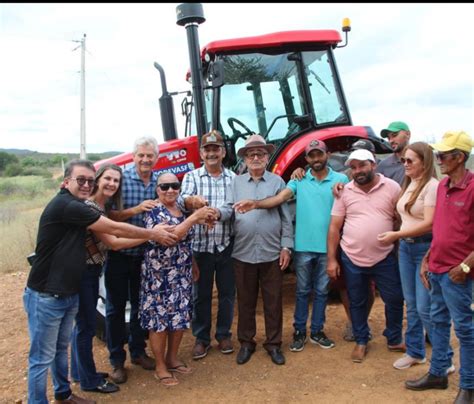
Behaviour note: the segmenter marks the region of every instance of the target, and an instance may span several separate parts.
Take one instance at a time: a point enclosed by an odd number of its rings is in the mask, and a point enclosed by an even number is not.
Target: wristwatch
[[[471,269],[468,265],[463,262],[459,264],[464,273],[469,274],[471,270]]]

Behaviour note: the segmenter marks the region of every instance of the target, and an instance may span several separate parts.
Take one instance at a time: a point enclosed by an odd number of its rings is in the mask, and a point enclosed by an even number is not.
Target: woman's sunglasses
[[[179,182],[176,182],[172,183],[164,183],[158,184],[158,187],[163,191],[168,191],[170,188],[174,190],[179,190],[180,188],[180,184]]]
[[[401,157],[403,158],[400,158],[401,163],[404,164],[405,164],[405,163],[409,165],[413,164],[414,160],[410,159],[411,158],[407,158]]]

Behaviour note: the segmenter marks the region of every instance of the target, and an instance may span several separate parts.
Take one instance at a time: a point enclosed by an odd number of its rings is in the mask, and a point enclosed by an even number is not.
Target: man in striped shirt
[[[233,245],[231,221],[216,222],[214,227],[210,229],[205,225],[197,225],[193,247],[193,254],[199,268],[199,278],[195,281],[193,290],[194,298],[194,310],[192,324],[192,331],[196,339],[193,351],[193,359],[197,360],[205,357],[211,346],[212,300],[213,285],[215,280],[218,292],[218,308],[215,337],[218,342],[218,349],[225,354],[233,353],[230,330],[232,326],[235,295],[235,285],[231,254]],[[214,130],[202,136],[200,151],[200,155],[204,165],[186,174],[183,179],[181,194],[184,200],[187,209],[198,208],[206,204],[214,208],[223,205],[230,188],[230,184],[235,174],[221,165],[226,153],[223,138],[218,131]]]

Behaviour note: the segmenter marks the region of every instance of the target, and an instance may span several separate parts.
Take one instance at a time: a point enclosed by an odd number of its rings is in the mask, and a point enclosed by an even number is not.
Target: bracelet
[[[292,255],[292,250],[290,248],[286,247],[282,247],[282,250],[285,250],[289,252],[290,256]]]

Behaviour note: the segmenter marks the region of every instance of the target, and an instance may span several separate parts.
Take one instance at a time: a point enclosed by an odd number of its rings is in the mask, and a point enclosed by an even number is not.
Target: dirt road
[[[309,342],[301,353],[291,353],[288,348],[291,341],[295,283],[293,274],[285,275],[284,290],[284,337],[283,350],[288,362],[283,366],[275,366],[261,346],[264,331],[262,310],[260,304],[258,310],[258,322],[257,351],[246,365],[237,365],[235,361],[236,353],[224,356],[216,349],[211,349],[207,357],[199,361],[192,361],[191,356],[193,340],[190,330],[185,335],[181,348],[181,358],[194,368],[194,374],[179,377],[180,385],[169,388],[159,385],[150,372],[126,362],[126,366],[129,370],[129,381],[121,387],[120,392],[108,395],[81,392],[77,384],[72,387],[76,393],[95,399],[99,403],[263,403],[294,403],[298,402],[339,403],[452,403],[457,393],[459,378],[458,372],[450,377],[448,390],[413,392],[405,389],[403,384],[406,379],[419,377],[429,369],[427,364],[403,371],[393,369],[392,364],[401,354],[387,351],[385,339],[382,335],[384,323],[383,304],[377,297],[371,316],[370,325],[374,336],[366,361],[361,364],[352,363],[349,359],[353,344],[342,340],[345,318],[342,305],[336,301],[331,301],[327,309],[326,334],[337,342],[334,349],[325,350]],[[26,403],[27,354],[29,344],[25,314],[22,305],[22,294],[26,279],[26,272],[0,275],[0,364],[0,403]],[[107,349],[101,341],[95,340],[95,358],[99,370],[108,371]],[[459,369],[458,341],[453,336],[452,341],[455,350],[454,363]],[[52,400],[52,386],[50,381],[47,389]],[[234,334],[236,325],[234,320]]]

